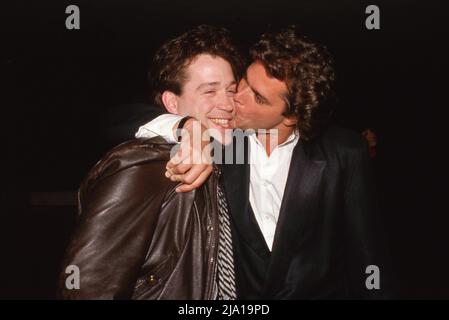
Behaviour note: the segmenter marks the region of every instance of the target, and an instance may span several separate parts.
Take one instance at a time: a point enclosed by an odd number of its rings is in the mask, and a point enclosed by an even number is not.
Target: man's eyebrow
[[[198,91],[202,89],[208,87],[212,87],[217,86],[221,83],[219,82],[206,82],[208,83],[203,83],[198,86],[195,91]]]
[[[228,87],[229,87],[233,85],[237,85],[237,82],[234,80],[230,82],[225,86]]]

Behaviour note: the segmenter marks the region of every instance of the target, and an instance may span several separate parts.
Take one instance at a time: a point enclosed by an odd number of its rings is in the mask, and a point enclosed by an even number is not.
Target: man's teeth
[[[211,119],[212,121],[217,124],[226,125],[230,122],[229,121],[228,119],[212,118]]]

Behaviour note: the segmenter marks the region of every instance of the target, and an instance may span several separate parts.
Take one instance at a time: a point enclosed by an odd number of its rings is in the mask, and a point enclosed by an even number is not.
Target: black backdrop
[[[145,101],[147,92],[146,73],[154,50],[165,40],[197,24],[206,23],[228,27],[244,47],[267,28],[296,23],[311,37],[328,46],[336,59],[340,102],[335,122],[358,131],[370,127],[377,133],[379,142],[376,166],[384,218],[398,275],[401,298],[449,298],[447,213],[445,196],[442,152],[446,146],[444,134],[445,128],[443,110],[448,107],[444,99],[447,88],[448,45],[447,11],[436,1],[301,1],[235,1],[137,1],[76,1],[19,1],[1,5],[1,129],[2,171],[0,298],[52,298],[60,259],[74,220],[76,209],[72,206],[35,206],[30,201],[30,194],[38,192],[75,191],[86,172],[112,145],[129,137],[133,133],[124,131],[114,137],[108,129],[115,123],[124,122],[137,111],[136,103]],[[381,15],[381,30],[365,29],[365,7],[370,4],[379,5]],[[81,12],[81,30],[65,29],[65,7],[70,4],[78,5]]]

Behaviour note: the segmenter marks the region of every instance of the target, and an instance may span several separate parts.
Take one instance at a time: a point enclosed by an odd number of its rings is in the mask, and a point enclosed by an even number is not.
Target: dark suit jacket
[[[387,297],[391,295],[391,269],[385,255],[385,234],[381,227],[376,200],[376,195],[366,143],[360,135],[354,132],[336,127],[330,127],[316,140],[309,142],[300,139],[294,150],[275,234],[272,251],[269,255],[264,282],[260,294],[257,298],[280,299],[351,298]],[[260,256],[260,261],[265,261],[267,248],[259,232],[249,232],[254,224],[254,218],[249,207],[249,181],[250,165],[234,165],[223,165],[225,186],[236,235],[236,244],[250,255]],[[380,270],[380,290],[368,290],[364,282],[368,276],[365,272],[368,265],[377,265]],[[242,266],[236,253],[237,280],[245,283],[239,270]],[[245,297],[245,287],[240,292]]]
[[[164,108],[158,107],[145,103],[132,103],[134,104],[121,105],[111,108],[102,116],[102,120],[100,126],[100,133],[101,143],[105,146],[105,150],[109,150],[119,144],[128,140],[133,140],[139,127],[153,120],[160,115],[161,115],[167,112]]]

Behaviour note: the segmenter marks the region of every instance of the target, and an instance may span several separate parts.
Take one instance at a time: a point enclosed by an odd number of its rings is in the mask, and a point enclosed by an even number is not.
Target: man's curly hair
[[[253,60],[262,63],[268,75],[286,83],[288,89],[287,100],[287,108],[284,115],[289,116],[295,115],[298,121],[297,127],[303,139],[308,140],[312,139],[318,135],[329,120],[335,105],[335,95],[334,91],[335,75],[332,58],[326,48],[314,43],[303,36],[299,35],[296,26],[290,26],[276,33],[267,33],[261,36],[260,40],[250,49],[250,55]]]
[[[175,38],[166,42],[159,48],[155,54],[149,74],[149,78],[152,91],[152,96],[153,100],[156,105],[163,106],[161,98],[163,91],[168,90],[179,96],[182,92],[182,88],[187,79],[186,70],[199,54],[208,54],[214,57],[220,57],[230,63],[236,81],[239,81],[245,69],[244,61],[238,48],[231,39],[229,31],[225,28],[206,25],[199,25]]]

